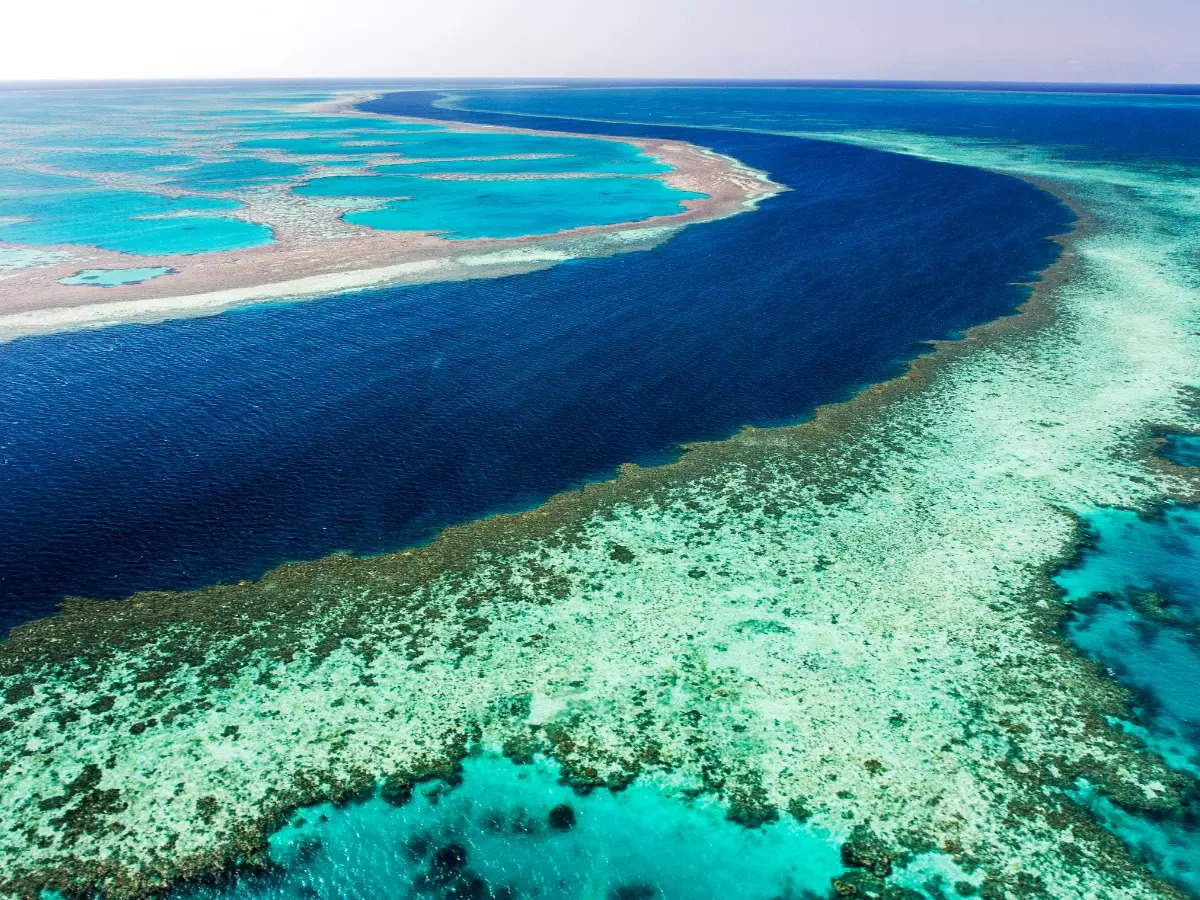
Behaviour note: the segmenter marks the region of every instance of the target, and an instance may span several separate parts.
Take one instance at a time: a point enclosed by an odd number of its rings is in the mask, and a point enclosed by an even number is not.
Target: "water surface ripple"
[[[215,317],[24,339],[0,347],[0,493],[6,513],[0,526],[0,623],[7,625],[50,613],[63,595],[125,596],[137,589],[190,587],[254,577],[284,560],[320,557],[334,550],[375,553],[427,539],[443,526],[494,511],[532,505],[552,493],[610,473],[623,461],[660,461],[680,441],[720,438],[746,425],[800,420],[815,407],[890,375],[925,342],[1008,312],[1028,294],[1023,285],[1057,253],[1047,236],[1068,227],[1069,212],[1049,195],[1009,177],[867,150],[779,136],[668,127],[603,126],[554,120],[553,128],[689,139],[728,153],[793,188],[752,213],[688,229],[652,252],[576,261],[522,277],[379,290],[292,305],[263,306]],[[428,114],[434,95],[406,94],[403,103]]]

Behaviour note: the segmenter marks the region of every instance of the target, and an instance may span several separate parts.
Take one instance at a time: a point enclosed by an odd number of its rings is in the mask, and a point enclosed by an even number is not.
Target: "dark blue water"
[[[903,91],[886,85],[851,88],[823,85],[728,86],[690,84],[661,89],[636,85],[579,87],[559,90],[531,89],[454,91],[463,106],[474,110],[635,122],[676,123],[774,131],[845,131],[889,129],[946,137],[1008,141],[1052,149],[1060,157],[1082,161],[1116,161],[1143,164],[1200,164],[1200,98],[1195,89],[1180,89],[1172,95],[1051,91],[1010,86],[1009,90],[948,90],[945,86]],[[373,107],[382,110],[400,93]]]
[[[427,539],[447,523],[533,503],[553,492],[611,473],[621,461],[659,459],[679,441],[723,437],[744,423],[769,424],[800,419],[816,406],[892,374],[924,342],[1008,312],[1028,291],[1016,285],[1050,262],[1056,249],[1044,236],[1066,229],[1070,215],[1053,198],[1022,182],[983,172],[842,146],[743,132],[593,125],[556,120],[554,128],[685,138],[736,156],[794,188],[750,214],[691,228],[652,252],[573,262],[541,273],[502,279],[398,288],[192,320],[27,339],[0,346],[0,621],[7,625],[49,613],[65,594],[122,596],[142,588],[181,588],[256,576],[282,560],[314,558],[340,548],[368,554]],[[387,103],[428,114],[431,94],[392,95]]]

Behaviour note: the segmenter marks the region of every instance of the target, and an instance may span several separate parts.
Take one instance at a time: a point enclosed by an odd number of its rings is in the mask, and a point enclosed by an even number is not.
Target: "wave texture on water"
[[[723,438],[743,426],[798,421],[821,403],[844,398],[864,384],[893,376],[927,342],[1009,312],[1029,295],[1025,285],[1058,251],[1046,236],[1067,229],[1070,215],[1058,202],[1029,186],[987,173],[784,137],[729,134],[718,148],[774,174],[793,188],[750,214],[689,228],[647,253],[574,261],[522,277],[401,287],[197,320],[49,336],[0,345],[0,377],[10,387],[0,402],[0,416],[12,425],[0,436],[7,515],[0,528],[0,628],[50,613],[63,595],[124,597],[137,590],[187,588],[257,577],[283,561],[318,558],[336,550],[375,554],[428,540],[443,527],[489,513],[536,505],[554,492],[613,475],[617,465],[670,458],[679,442]],[[714,137],[664,128],[660,136]]]

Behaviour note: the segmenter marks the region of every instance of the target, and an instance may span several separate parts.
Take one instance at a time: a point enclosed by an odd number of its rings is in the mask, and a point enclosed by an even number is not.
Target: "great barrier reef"
[[[478,80],[0,86],[0,625],[0,898],[227,900],[325,898],[887,898],[1200,898],[1200,89],[1066,85]]]

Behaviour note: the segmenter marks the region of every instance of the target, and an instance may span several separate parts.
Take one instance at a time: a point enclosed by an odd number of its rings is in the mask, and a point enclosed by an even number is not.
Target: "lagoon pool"
[[[360,176],[347,175],[315,179],[295,189],[297,194],[314,197],[396,198],[379,208],[347,212],[343,217],[348,223],[386,230],[421,230],[438,232],[455,239],[515,237],[530,234],[552,233],[582,226],[629,222],[682,212],[684,200],[701,198],[705,195],[677,190],[656,179],[631,177],[565,178],[522,180],[473,180],[451,181],[400,175]]]
[[[150,193],[110,190],[51,192],[0,197],[0,216],[20,217],[25,220],[0,225],[0,241],[31,245],[83,244],[120,252],[145,255],[186,254],[248,248],[271,242],[273,234],[267,226],[224,216],[200,215],[196,213],[230,211],[242,206],[235,200],[194,195],[175,198]]]
[[[144,267],[140,268],[114,269],[84,269],[71,276],[59,280],[60,283],[70,285],[87,285],[101,287],[110,287],[140,283],[172,273],[174,270],[169,267]]]

